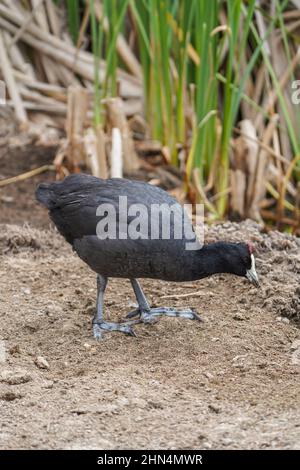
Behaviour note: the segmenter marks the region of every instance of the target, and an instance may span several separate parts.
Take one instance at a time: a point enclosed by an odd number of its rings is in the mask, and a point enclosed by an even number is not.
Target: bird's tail
[[[40,183],[37,188],[35,194],[37,200],[49,209],[50,209],[54,201],[54,195],[53,188],[51,183]]]

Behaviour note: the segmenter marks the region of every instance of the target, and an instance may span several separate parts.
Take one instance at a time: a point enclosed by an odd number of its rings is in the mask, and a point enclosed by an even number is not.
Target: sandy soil
[[[247,222],[240,225],[227,223],[208,230],[206,240],[253,240],[257,247],[257,269],[261,279],[262,289],[255,289],[246,280],[224,275],[193,283],[179,284],[143,280],[145,290],[154,305],[194,306],[206,321],[202,324],[187,320],[166,318],[153,325],[136,325],[136,339],[117,333],[107,333],[103,341],[96,343],[92,338],[91,321],[95,306],[96,289],[94,275],[76,256],[57,233],[12,225],[0,225],[0,448],[37,449],[196,448],[220,449],[243,448],[300,448],[300,335],[299,240],[277,233],[263,234],[255,224]],[[134,298],[128,283],[121,280],[112,280],[108,286],[106,298],[106,316],[110,319],[122,319],[131,308]]]

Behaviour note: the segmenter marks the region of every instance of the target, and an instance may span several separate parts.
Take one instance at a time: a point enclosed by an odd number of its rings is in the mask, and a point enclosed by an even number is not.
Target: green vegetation
[[[251,216],[251,206],[257,198],[255,192],[260,185],[265,186],[265,195],[260,199],[269,199],[269,205],[264,201],[267,220],[270,206],[278,225],[285,207],[285,218],[294,221],[290,229],[299,223],[299,180],[300,107],[291,103],[291,82],[299,72],[295,57],[300,38],[294,25],[298,17],[293,2],[275,0],[259,3],[254,0],[108,0],[83,2],[67,1],[70,32],[74,42],[78,41],[79,20],[88,4],[90,11],[91,46],[95,57],[95,123],[101,123],[101,98],[118,95],[117,68],[127,69],[116,50],[117,34],[122,33],[129,41],[141,67],[143,80],[145,117],[153,138],[160,141],[169,151],[170,163],[183,169],[186,189],[196,188],[197,199],[205,199],[210,218],[223,218],[230,210],[234,190],[231,183],[231,170],[240,169],[244,172],[246,181],[244,213],[239,216]],[[248,120],[256,135],[257,155],[252,156],[255,161],[243,163],[235,160],[235,143],[239,135],[238,122]],[[267,152],[267,159],[275,169],[272,178],[267,178],[265,170],[259,173],[262,152]],[[100,81],[99,72],[100,58],[106,61],[105,77]],[[95,3],[101,7],[102,15],[95,15]],[[250,167],[252,172],[252,190],[248,185]],[[272,124],[278,113],[276,124]],[[263,177],[261,181],[254,180]]]

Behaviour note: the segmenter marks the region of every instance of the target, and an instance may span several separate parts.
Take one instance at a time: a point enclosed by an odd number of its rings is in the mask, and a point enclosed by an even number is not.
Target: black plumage
[[[135,312],[145,319],[162,314],[173,316],[185,316],[189,318],[198,318],[196,314],[189,310],[178,312],[174,309],[160,309],[160,313],[150,308],[136,278],[153,278],[171,281],[191,281],[203,278],[216,273],[231,273],[241,276],[247,276],[252,282],[257,283],[253,255],[247,244],[241,243],[236,244],[222,242],[206,245],[197,250],[186,250],[187,243],[196,242],[196,237],[190,222],[184,215],[184,209],[174,198],[160,188],[141,182],[115,178],[106,180],[83,174],[68,176],[64,181],[39,185],[36,192],[37,199],[48,208],[50,216],[59,231],[72,246],[81,259],[87,263],[98,275],[98,315],[96,319],[102,322],[102,329],[121,329],[106,327],[102,317],[102,304],[99,315],[99,294],[104,291],[108,277],[118,277],[131,279],[140,308]],[[154,225],[150,217],[153,204],[160,208],[162,204],[172,209],[169,239],[164,239],[164,228],[168,222],[166,212],[160,215],[156,239],[151,239],[151,231]],[[106,205],[112,208],[112,214],[116,215],[114,238],[99,239],[97,232],[97,224],[108,220],[107,216]],[[135,209],[133,205],[142,203],[147,213],[127,214],[120,211],[119,196],[127,198],[127,207]],[[128,227],[135,222],[137,214],[139,218],[140,239],[128,239]],[[174,239],[179,226],[184,234],[180,239]],[[102,215],[97,215],[99,206],[103,208]],[[127,332],[132,332],[130,325],[126,324]],[[100,336],[98,327],[96,336]],[[118,231],[122,227],[121,235]]]

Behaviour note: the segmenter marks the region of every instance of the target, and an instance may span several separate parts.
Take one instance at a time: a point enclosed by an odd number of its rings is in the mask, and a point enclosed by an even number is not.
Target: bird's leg
[[[143,312],[149,312],[150,310],[150,306],[146,297],[141,287],[139,282],[135,279],[131,279],[131,282],[139,307],[137,310],[137,314]],[[132,311],[132,316],[134,316],[133,313]]]
[[[178,317],[202,321],[201,317],[192,309],[177,310],[176,308],[167,307],[163,307],[151,308],[147,300],[139,283],[136,279],[131,279],[131,283],[138,303],[139,307],[127,315],[127,318],[131,318],[135,316],[139,315],[141,320],[145,323],[153,323],[157,317],[162,316]]]
[[[136,336],[130,325],[140,322],[138,321],[132,321],[121,323],[107,322],[103,320],[103,308],[104,294],[108,279],[104,276],[97,274],[97,307],[96,313],[93,320],[93,332],[96,340],[102,339],[103,331],[119,331],[125,333],[129,335]]]

